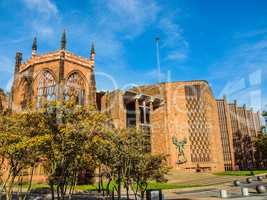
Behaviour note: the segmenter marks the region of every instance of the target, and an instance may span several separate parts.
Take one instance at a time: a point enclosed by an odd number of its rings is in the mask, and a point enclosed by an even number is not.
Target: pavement
[[[267,179],[265,175],[263,181],[258,181],[256,176],[252,178],[253,182],[249,184],[245,182],[247,177],[229,176],[219,176],[209,173],[191,173],[179,172],[171,171],[169,175],[168,174],[169,183],[174,183],[194,185],[203,185],[200,187],[186,188],[180,189],[176,189],[164,190],[163,193],[166,200],[213,200],[222,199],[220,196],[220,190],[226,190],[228,195],[227,199],[236,200],[267,200],[267,192],[263,194],[258,194],[255,189],[257,184],[263,184],[267,189]],[[71,199],[78,200],[92,200],[97,199],[95,194],[89,192],[85,193],[84,192],[79,194],[74,195]],[[31,200],[46,200],[51,199],[51,195],[48,193],[41,195],[40,196],[40,192],[37,191],[32,193],[32,197]],[[248,188],[249,193],[249,197],[242,197],[241,190],[242,186]],[[234,186],[233,183],[234,180],[239,180],[242,184],[239,186]]]
[[[258,181],[256,176],[252,178],[253,182],[249,184],[245,182],[247,177],[227,176],[218,176],[208,173],[201,173],[197,174],[187,173],[178,173],[173,170],[169,176],[169,182],[174,183],[186,184],[190,184],[207,185],[203,187],[199,187],[180,189],[164,190],[164,195],[165,199],[170,200],[209,200],[222,199],[220,196],[220,190],[226,190],[228,195],[227,199],[242,200],[240,199],[253,200],[267,200],[267,193],[262,194],[258,194],[255,189],[257,184],[263,184],[267,189],[267,179],[264,175],[263,181]],[[241,188],[244,187],[248,188],[249,192],[249,197],[242,197]],[[239,186],[234,186],[233,183],[234,180],[239,180],[242,184]]]

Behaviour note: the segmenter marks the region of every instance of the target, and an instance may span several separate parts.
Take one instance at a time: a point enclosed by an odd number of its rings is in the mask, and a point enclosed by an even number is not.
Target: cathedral
[[[260,123],[259,114],[243,106],[239,107],[236,102],[229,104],[225,98],[216,100],[207,81],[199,80],[172,82],[165,82],[152,85],[147,85],[135,87],[125,90],[119,90],[102,92],[96,90],[95,72],[95,50],[93,44],[90,53],[86,59],[66,50],[66,33],[64,32],[61,37],[60,48],[56,51],[38,55],[37,46],[37,39],[34,38],[32,46],[32,57],[22,63],[22,53],[17,52],[15,60],[14,79],[9,98],[0,89],[0,109],[10,109],[16,113],[27,108],[34,109],[40,108],[45,101],[75,99],[77,104],[84,105],[94,105],[101,112],[108,114],[111,118],[115,127],[120,128],[135,128],[142,131],[150,140],[149,150],[153,153],[163,153],[168,154],[168,165],[174,169],[181,171],[198,172],[216,172],[251,167],[255,166],[254,149],[252,143],[253,139],[260,133]]]

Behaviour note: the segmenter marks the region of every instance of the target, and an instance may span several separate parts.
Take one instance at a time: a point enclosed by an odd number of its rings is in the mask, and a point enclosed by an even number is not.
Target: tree
[[[261,166],[267,167],[267,135],[263,134],[259,134],[257,138],[254,143],[254,145],[256,149],[255,155],[256,159]]]
[[[104,115],[98,112],[91,107],[83,107],[70,102],[58,103],[60,102],[52,102],[54,103],[47,104],[42,111],[44,115],[49,132],[49,140],[47,148],[44,152],[45,168],[48,174],[48,179],[52,194],[52,198],[54,198],[54,186],[56,188],[58,199],[63,199],[67,192],[70,196],[73,188],[77,181],[78,173],[82,170],[94,171],[96,165],[91,152],[92,139],[97,133],[105,132],[108,128],[108,118]]]
[[[46,171],[53,199],[57,193],[57,199],[64,199],[67,195],[71,196],[78,179],[78,175],[85,170],[93,174],[95,169],[99,168],[99,190],[102,190],[102,195],[111,198],[116,190],[119,200],[121,196],[122,187],[126,187],[127,197],[129,200],[129,189],[133,190],[136,198],[139,193],[143,199],[149,181],[153,180],[162,181],[164,175],[168,170],[165,164],[166,156],[161,154],[155,155],[148,150],[149,139],[145,133],[131,129],[119,130],[114,128],[109,118],[105,115],[97,111],[92,107],[79,106],[71,102],[50,102],[41,109],[34,111],[27,111],[19,113],[10,113],[1,115],[0,120],[0,157],[7,161],[9,165],[9,173],[2,185],[2,191],[6,192],[7,199],[11,199],[14,184],[17,177],[22,182],[22,173],[24,169],[31,168],[31,176],[36,165],[41,164]],[[20,195],[21,198],[28,199],[31,186],[31,180],[26,195]],[[108,183],[104,188],[104,181]]]
[[[263,117],[265,121],[265,125],[261,128],[262,132],[266,132],[267,120],[267,111],[263,111],[262,113],[262,117]]]
[[[6,199],[12,199],[13,189],[14,184],[17,177],[21,176],[21,172],[26,169],[30,168],[34,169],[36,163],[38,163],[41,158],[42,154],[42,148],[45,144],[47,140],[47,132],[46,130],[43,116],[37,112],[25,111],[27,112],[13,113],[8,113],[0,115],[0,156],[3,162],[6,161],[9,167],[8,174],[2,184],[1,188],[1,192],[6,191]],[[29,185],[28,192],[30,191],[31,183]]]
[[[147,188],[148,182],[152,180],[161,181],[163,180],[163,176],[167,173],[168,169],[165,162],[166,156],[161,154],[156,155],[152,155],[151,152],[147,151],[148,137],[142,132],[136,131],[136,129],[127,129],[125,130],[116,130],[114,134],[104,134],[94,138],[95,147],[93,150],[100,168],[106,170],[99,173],[101,175],[99,183],[103,183],[103,179],[107,181],[107,187],[103,189],[103,184],[100,184],[102,191],[107,191],[102,193],[110,198],[111,193],[109,186],[112,181],[116,183],[113,187],[117,192],[119,200],[121,197],[121,188],[124,186],[126,190],[127,198],[129,200],[129,192],[130,188],[134,192],[136,200],[139,192],[144,199],[144,194]]]

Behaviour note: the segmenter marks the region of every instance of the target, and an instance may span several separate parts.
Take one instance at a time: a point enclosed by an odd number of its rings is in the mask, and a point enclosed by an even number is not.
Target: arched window
[[[77,104],[82,105],[84,105],[85,99],[85,86],[84,81],[78,72],[73,72],[68,78],[65,85],[64,95],[64,99],[67,100],[74,100]]]
[[[51,73],[48,71],[43,71],[38,79],[37,94],[37,108],[41,107],[42,105],[42,101],[45,100],[51,101],[52,100],[56,100],[57,90],[57,85],[55,80]]]
[[[27,80],[25,80],[21,83],[20,88],[20,93],[21,97],[20,95],[21,102],[20,102],[22,110],[23,108],[24,110],[27,106],[29,102],[28,103],[29,97],[29,82],[28,84]]]

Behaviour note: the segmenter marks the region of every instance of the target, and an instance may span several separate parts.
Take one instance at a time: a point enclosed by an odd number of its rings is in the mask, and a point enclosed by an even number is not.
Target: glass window
[[[85,97],[85,86],[84,81],[78,72],[73,72],[68,78],[65,85],[64,95],[64,99],[67,100],[74,100],[77,104],[82,105],[84,105]]]
[[[48,71],[43,71],[41,75],[38,80],[37,93],[37,108],[41,107],[42,106],[42,102],[44,99],[49,101],[54,100],[56,100],[57,89],[57,85],[55,80],[51,73]]]

